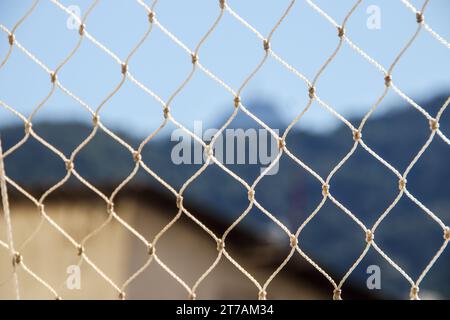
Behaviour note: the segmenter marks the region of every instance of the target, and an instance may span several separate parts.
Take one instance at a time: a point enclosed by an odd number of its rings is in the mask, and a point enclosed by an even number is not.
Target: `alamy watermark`
[[[270,133],[264,129],[246,128],[248,129],[236,128],[227,128],[220,133],[214,142],[212,150],[214,156],[220,163],[231,165],[237,164],[254,165],[259,165],[261,172],[270,168],[266,173],[268,175],[274,175],[278,173],[279,166],[278,161],[274,161],[279,152],[278,140]],[[171,154],[172,162],[177,165],[186,164],[204,164],[209,156],[204,152],[204,148],[182,129],[175,129],[171,135],[171,141],[176,141],[177,143],[173,148]],[[204,130],[202,121],[195,121],[193,133],[208,144],[219,131],[219,129],[211,128]],[[275,129],[272,131],[279,135],[279,130]]]
[[[81,288],[81,271],[79,266],[77,265],[71,265],[67,267],[66,272],[67,273],[66,284],[67,289],[72,290],[80,290]]]
[[[70,30],[78,30],[80,26],[81,17],[82,11],[81,13],[81,8],[77,5],[69,5],[67,9],[74,15],[69,15],[69,16],[66,21],[66,27]],[[73,17],[76,16],[77,18]]]
[[[367,7],[366,12],[369,15],[366,22],[366,25],[369,30],[380,30],[381,28],[381,9],[379,6],[375,5],[371,5]]]
[[[373,289],[380,290],[381,288],[381,270],[379,266],[377,265],[369,265],[367,268],[367,274],[369,275],[366,281],[367,288],[370,290],[375,290]]]

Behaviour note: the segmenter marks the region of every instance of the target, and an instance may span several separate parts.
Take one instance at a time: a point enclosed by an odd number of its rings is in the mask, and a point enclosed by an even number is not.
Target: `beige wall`
[[[81,290],[68,290],[65,284],[67,267],[78,263],[79,259],[73,245],[48,223],[44,222],[41,228],[31,242],[20,250],[26,264],[37,274],[54,287],[64,299],[96,298],[101,299],[117,299],[117,292],[90,267],[84,262],[81,267]],[[157,253],[161,260],[178,274],[187,284],[192,285],[217,257],[216,244],[205,232],[184,216],[176,225],[165,234],[157,245]],[[113,220],[96,236],[86,243],[86,253],[115,283],[120,285],[132,274],[146,262],[147,256],[146,247],[118,222]],[[45,208],[49,215],[71,235],[78,241],[97,227],[107,218],[104,204],[100,201],[85,201],[73,202],[50,201]],[[256,287],[226,259],[222,258],[221,262],[216,268],[204,281],[197,290],[197,299],[239,299],[243,298],[256,299],[258,291]],[[187,299],[187,292],[157,264],[153,261],[150,265],[127,289],[127,298],[136,299]],[[116,209],[119,215],[148,239],[152,239],[156,234],[176,213],[129,199],[122,199]],[[281,273],[268,288],[268,298],[302,299],[307,298],[329,298],[329,293],[310,285],[301,278],[294,278],[285,272]],[[38,225],[40,220],[37,209],[23,201],[11,201],[14,234],[16,247],[20,247]],[[257,247],[252,251],[241,251],[239,243],[226,245],[232,256],[262,283],[274,270],[263,267],[265,258],[271,251]],[[0,299],[14,298],[11,277],[11,260],[7,250],[0,248]],[[34,279],[19,269],[20,292],[23,298],[53,298],[49,291]],[[3,214],[0,223],[0,233],[2,241],[7,239]]]

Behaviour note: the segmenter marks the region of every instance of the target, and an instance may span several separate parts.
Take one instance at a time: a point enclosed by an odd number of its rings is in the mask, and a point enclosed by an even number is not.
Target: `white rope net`
[[[148,16],[148,28],[144,35],[123,60],[89,32],[87,25],[89,16],[99,1],[95,0],[81,19],[58,0],[49,1],[79,23],[79,41],[67,57],[56,67],[47,66],[45,62],[28,50],[15,35],[17,30],[39,5],[37,0],[11,30],[1,23],[0,29],[8,38],[9,50],[1,62],[0,68],[7,64],[13,50],[18,49],[47,73],[52,85],[51,90],[29,115],[22,114],[14,107],[0,100],[0,106],[23,121],[26,135],[16,144],[0,153],[0,172],[3,207],[8,233],[7,242],[0,242],[0,247],[10,251],[14,271],[16,295],[20,299],[17,272],[19,268],[34,278],[58,299],[62,298],[54,288],[27,265],[27,257],[20,254],[33,237],[20,246],[14,245],[7,191],[7,187],[13,188],[25,196],[38,208],[43,223],[47,223],[73,244],[75,254],[86,263],[117,292],[119,298],[124,299],[127,288],[150,264],[158,264],[186,290],[187,297],[195,300],[197,289],[223,258],[227,259],[258,288],[258,299],[266,299],[270,284],[295,254],[299,255],[331,283],[333,299],[341,299],[343,285],[371,248],[380,254],[410,285],[410,299],[418,299],[420,284],[447,247],[450,237],[450,230],[438,216],[428,208],[408,190],[407,179],[410,172],[434,139],[441,139],[450,146],[450,140],[439,128],[439,121],[450,102],[450,97],[436,115],[432,115],[397,87],[391,76],[398,62],[423,30],[429,33],[443,46],[450,50],[450,43],[432,29],[424,19],[424,14],[430,1],[426,0],[419,10],[406,0],[398,0],[411,10],[411,19],[417,19],[417,27],[389,67],[384,67],[346,36],[346,23],[361,4],[363,0],[357,0],[342,22],[337,22],[312,0],[303,0],[322,17],[336,28],[338,45],[313,78],[309,79],[276,53],[276,48],[272,48],[271,43],[276,31],[299,0],[293,0],[267,35],[262,34],[236,12],[223,0],[217,2],[217,18],[194,48],[189,48],[160,22],[157,17],[156,0],[150,6],[142,0],[136,0]],[[386,254],[376,241],[376,230],[403,197],[408,198],[441,227],[443,238],[442,244],[417,279],[413,279],[394,259]],[[364,140],[363,133],[365,124],[390,91],[394,92],[426,118],[430,125],[429,138],[402,173],[374,151]],[[365,225],[333,195],[332,186],[333,177],[352,156],[358,148],[362,148],[398,177],[399,185],[398,196],[371,226]],[[364,116],[358,126],[354,126],[328,103],[320,98],[320,89],[317,85],[319,79],[346,44],[380,72],[380,80],[385,82],[385,90]],[[362,232],[361,240],[366,242],[364,249],[341,279],[333,279],[329,273],[303,251],[298,240],[303,230],[320,211],[327,201],[331,201],[350,219],[359,226]],[[292,121],[281,136],[250,111],[243,103],[240,98],[247,85],[269,59],[273,59],[305,83],[305,95],[309,95],[309,102]],[[304,170],[322,184],[322,200],[297,230],[291,230],[258,202],[255,188],[281,157],[288,157],[297,163],[299,170]],[[325,178],[321,176],[290,151],[285,141],[294,125],[298,123],[309,109],[314,101],[345,125],[351,131],[354,141],[352,148],[337,164]],[[274,272],[263,282],[258,281],[226,249],[227,235],[243,220],[253,207],[257,207],[285,233],[291,247],[290,252]],[[269,132],[279,143],[279,151],[274,161],[250,185],[214,157],[213,146],[217,138],[230,124],[238,113],[244,113]],[[201,47],[218,26],[225,15],[229,15],[259,38],[264,55],[260,62],[237,89],[233,89],[206,66],[199,57]],[[193,181],[205,171],[212,162],[244,187],[248,193],[248,206],[223,234],[216,234],[183,205],[183,196]],[[235,108],[233,113],[208,144],[175,119],[171,112],[171,103],[197,72],[201,72],[226,90],[234,102]],[[178,208],[177,215],[152,239],[147,239],[115,212],[115,199],[121,191],[136,175],[141,168],[172,193]],[[184,81],[166,101],[136,78],[128,67],[130,61],[155,27],[161,30],[168,38],[185,51],[186,55],[192,62],[192,70]],[[206,162],[177,190],[168,183],[149,167],[141,155],[143,149],[168,123],[172,123],[202,145],[207,156]],[[113,96],[119,91],[126,81],[133,83],[161,105],[161,125],[135,149],[106,127],[100,118],[99,113]],[[184,214],[208,234],[217,245],[217,258],[194,283],[188,283],[173,271],[158,255],[158,241]],[[117,63],[122,79],[110,94],[97,106],[90,106],[58,80],[58,74],[72,59],[84,41],[89,41],[103,51]],[[93,119],[92,132],[68,157],[36,133],[32,126],[34,117],[58,89],[88,111]],[[104,202],[107,219],[102,225],[79,241],[75,239],[46,213],[46,199],[72,177],[76,177],[85,187],[95,192]],[[123,283],[115,283],[89,256],[86,246],[87,240],[99,233],[113,219],[122,225],[148,248],[148,258],[144,265]],[[129,151],[135,162],[134,171],[110,194],[104,194],[80,174],[73,164],[78,155],[99,131],[103,131]],[[3,160],[21,148],[30,139],[35,139],[61,159],[66,165],[67,173],[64,178],[36,199],[4,171]]]

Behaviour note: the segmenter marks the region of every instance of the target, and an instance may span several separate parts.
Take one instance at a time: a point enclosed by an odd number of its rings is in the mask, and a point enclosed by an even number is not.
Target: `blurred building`
[[[42,224],[38,211],[32,203],[11,190],[11,207],[15,242],[29,268],[48,283],[65,299],[117,299],[117,292],[85,262],[80,266],[81,288],[69,290],[66,285],[68,267],[79,263],[76,248],[45,220]],[[216,243],[210,236],[184,214],[157,242],[156,251],[159,258],[191,287],[217,257]],[[123,283],[145,263],[148,257],[145,245],[113,218],[98,234],[88,240],[85,246],[85,252],[98,267],[119,286]],[[108,218],[104,202],[94,194],[87,191],[66,190],[51,196],[46,203],[47,214],[77,241],[96,229]],[[121,191],[116,201],[116,211],[120,217],[148,239],[152,239],[177,213],[173,199],[152,190],[134,189]],[[226,246],[229,254],[262,284],[270,275],[289,252],[289,245],[285,248],[257,238],[244,230],[238,228],[230,233]],[[268,287],[268,299],[331,299],[332,288],[320,274],[305,263],[297,254]],[[259,291],[252,282],[223,256],[221,261],[211,274],[202,282],[197,291],[197,299],[256,299]],[[153,260],[147,269],[129,285],[126,291],[128,299],[187,299],[187,291]],[[19,268],[19,283],[22,297],[32,299],[38,298],[51,299],[52,295],[46,288]],[[0,250],[0,299],[13,298],[10,257],[6,250]],[[213,219],[214,215],[195,209],[196,217],[213,230],[224,230],[225,226]],[[1,234],[5,235],[5,225],[1,223]],[[349,291],[346,296],[355,296],[355,292]],[[29,243],[20,249],[28,237]]]

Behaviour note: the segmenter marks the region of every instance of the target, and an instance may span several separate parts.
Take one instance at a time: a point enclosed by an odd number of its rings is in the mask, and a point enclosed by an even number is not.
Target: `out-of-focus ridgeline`
[[[390,212],[375,233],[375,242],[413,278],[417,278],[442,244],[444,234],[438,225],[405,195]],[[355,153],[333,177],[330,184],[330,193],[370,228],[398,194],[398,178],[387,168],[359,146]],[[301,233],[299,243],[306,253],[337,277],[342,277],[365,247],[365,234],[345,213],[328,201]],[[255,189],[257,201],[292,230],[296,230],[322,200],[322,189],[318,180],[285,155],[281,158],[278,174],[264,177]],[[418,111],[404,103],[390,112],[370,119],[362,134],[366,144],[402,173],[413,159],[430,135],[429,123]],[[406,179],[408,190],[446,224],[450,225],[450,147],[437,136]],[[212,165],[186,189],[184,198],[195,203],[213,218],[229,225],[247,208],[249,202],[245,188],[216,165]],[[95,138],[75,157],[75,168],[83,177],[101,190],[110,190],[132,172],[135,164],[130,152],[100,130]],[[341,126],[334,130],[321,134],[314,134],[294,127],[286,141],[289,150],[324,178],[349,151],[354,143],[351,132],[347,127]],[[66,175],[65,165],[57,156],[31,137],[25,144],[5,160],[7,175],[29,190],[46,190]],[[175,165],[171,159],[171,152],[177,143],[165,134],[152,140],[143,150],[142,158],[151,169],[177,189],[198,169],[201,165]],[[406,298],[410,284],[377,253],[372,248],[348,281],[365,289],[368,266],[374,264],[381,266],[382,284],[381,294]],[[93,129],[87,124],[67,122],[34,124],[33,129],[41,136],[68,156]],[[450,297],[450,250],[447,249],[421,285],[421,294],[434,297]],[[238,227],[288,247],[289,239],[260,210],[253,208]],[[170,193],[153,178],[141,169],[126,188],[150,187],[170,198]],[[23,126],[1,127],[2,146],[7,150],[25,136]],[[260,173],[260,165],[228,165],[229,168],[250,184]],[[265,113],[264,120],[272,127],[284,126],[277,117],[276,109],[268,103],[262,103],[261,112]],[[447,94],[426,101],[421,104],[431,115],[435,115],[447,98]],[[231,125],[232,128],[260,128],[253,120],[241,114]],[[450,112],[444,113],[439,126],[448,137],[450,133]],[[136,148],[142,140],[119,131],[120,137]],[[73,176],[61,190],[84,187]],[[351,119],[355,126],[360,119]],[[252,108],[258,114],[258,104]]]

